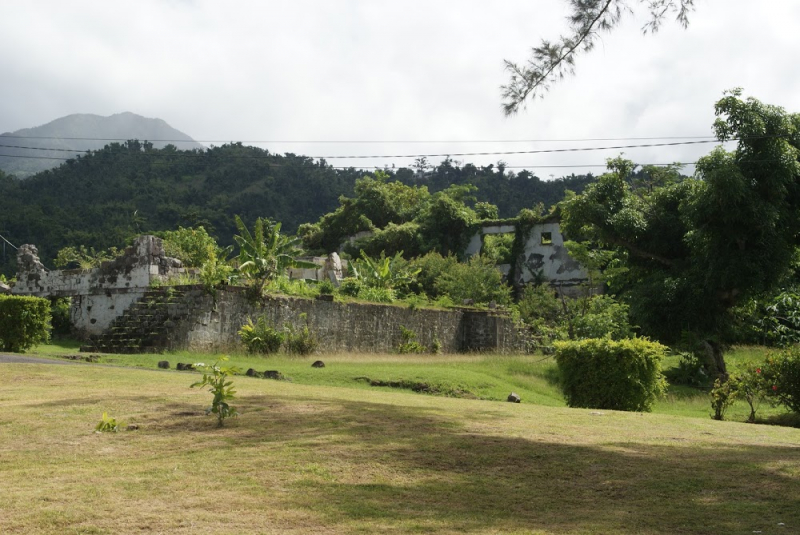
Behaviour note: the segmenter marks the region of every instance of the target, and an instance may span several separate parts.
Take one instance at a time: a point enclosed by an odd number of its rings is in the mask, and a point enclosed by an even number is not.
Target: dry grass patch
[[[647,415],[441,398],[392,392],[294,384],[237,377],[239,417],[220,429],[202,412],[211,395],[188,387],[197,374],[90,366],[0,365],[6,384],[0,395],[5,409],[0,416],[0,533],[373,533],[377,532],[498,533],[753,533],[790,533],[800,531],[800,430],[658,415]],[[113,434],[92,432],[103,411],[140,429]]]

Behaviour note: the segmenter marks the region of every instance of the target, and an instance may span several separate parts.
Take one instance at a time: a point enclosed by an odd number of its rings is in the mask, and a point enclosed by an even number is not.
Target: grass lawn
[[[565,408],[553,382],[553,364],[538,357],[411,357],[363,355],[325,356],[326,368],[310,369],[311,358],[233,356],[232,361],[243,368],[278,369],[293,382],[236,377],[240,417],[219,430],[202,409],[211,402],[209,392],[187,388],[199,375],[155,368],[156,361],[209,361],[209,356],[109,356],[116,364],[139,363],[143,369],[90,365],[60,366],[1,363],[0,466],[0,533],[107,534],[122,533],[553,533],[732,534],[800,532],[800,429],[709,420],[707,400],[699,418],[688,417],[681,396],[661,402],[655,415]],[[396,389],[368,386],[359,376],[383,380],[420,378],[462,397],[422,395]],[[92,432],[104,411],[139,430],[99,434]],[[521,405],[475,398],[506,396],[511,387],[524,397]],[[40,347],[38,355],[54,353]]]

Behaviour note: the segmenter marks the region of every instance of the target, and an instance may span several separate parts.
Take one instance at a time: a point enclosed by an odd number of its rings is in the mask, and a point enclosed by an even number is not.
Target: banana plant
[[[351,262],[351,268],[358,279],[362,280],[366,286],[371,287],[390,289],[404,289],[416,279],[420,269],[410,271],[406,269],[402,260],[402,252],[398,252],[394,257],[386,257],[383,252],[378,259],[371,259],[362,249],[361,258]]]
[[[234,240],[239,247],[239,271],[246,277],[252,279],[259,294],[267,282],[285,273],[287,269],[296,267],[313,269],[319,267],[315,263],[299,260],[295,258],[301,254],[300,239],[281,234],[281,223],[262,218],[256,219],[252,234],[238,215],[234,217],[239,234],[234,236]]]

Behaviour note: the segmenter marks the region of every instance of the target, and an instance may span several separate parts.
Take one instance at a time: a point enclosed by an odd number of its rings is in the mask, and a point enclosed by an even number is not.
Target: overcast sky
[[[750,96],[800,112],[800,69],[795,65],[800,49],[800,0],[698,0],[688,30],[669,23],[656,35],[641,36],[645,13],[628,17],[620,30],[605,35],[594,51],[578,59],[576,75],[555,86],[545,99],[532,102],[520,114],[506,119],[501,110],[500,85],[507,81],[502,59],[523,62],[530,47],[565,32],[565,0],[424,0],[156,1],[117,2],[0,0],[0,133],[40,125],[74,112],[107,115],[127,111],[161,119],[207,145],[239,140],[281,153],[290,152],[312,156],[446,154],[611,146],[659,141],[548,141],[517,143],[479,143],[475,140],[561,140],[711,135],[714,103],[726,89],[741,85]],[[511,166],[525,166],[544,178],[572,173],[602,172],[605,159],[622,153],[639,163],[691,162],[711,149],[710,145],[553,154],[454,156],[456,160],[484,165],[503,160]],[[328,159],[332,165],[408,166],[414,159],[395,157],[364,160]],[[308,143],[308,141],[394,141],[398,143]]]

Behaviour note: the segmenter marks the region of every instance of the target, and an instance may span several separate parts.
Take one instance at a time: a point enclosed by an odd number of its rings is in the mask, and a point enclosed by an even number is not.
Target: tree
[[[775,289],[789,272],[800,234],[800,165],[798,161],[800,142],[800,115],[787,114],[782,108],[766,105],[753,98],[743,99],[737,88],[717,102],[714,128],[720,141],[738,140],[738,147],[731,153],[720,147],[697,163],[697,178],[667,183],[661,187],[632,189],[627,181],[634,164],[621,158],[609,161],[609,171],[581,195],[569,197],[562,205],[564,231],[572,237],[586,237],[600,245],[614,250],[628,269],[625,291],[634,319],[646,332],[669,344],[694,339],[705,349],[711,367],[720,377],[728,375],[722,353],[731,308],[750,297]]]
[[[617,27],[626,11],[632,11],[625,0],[568,0],[571,10],[568,20],[571,32],[566,36],[561,36],[557,42],[542,40],[539,46],[532,49],[530,57],[523,66],[505,59],[506,70],[511,74],[509,84],[502,86],[503,108],[506,115],[511,115],[517,112],[529,97],[540,96],[550,88],[551,84],[574,72],[575,59],[579,53],[591,51],[598,37],[601,32],[609,32]],[[645,5],[650,13],[650,20],[643,28],[643,33],[656,32],[668,14],[674,13],[678,22],[685,27],[688,25],[688,13],[694,9],[694,0],[636,0],[641,5]]]

